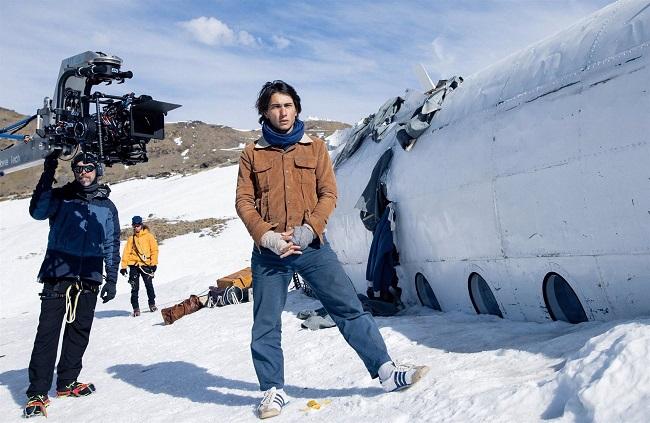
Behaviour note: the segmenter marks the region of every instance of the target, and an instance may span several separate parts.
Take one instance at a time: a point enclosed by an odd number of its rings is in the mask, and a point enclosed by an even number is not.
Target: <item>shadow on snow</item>
[[[131,313],[125,310],[105,310],[101,311],[96,311],[95,314],[95,318],[101,319],[105,318],[122,317],[131,316]]]
[[[174,361],[170,362],[162,362],[149,365],[135,364],[122,364],[113,366],[107,369],[112,376],[129,384],[155,394],[166,394],[174,397],[185,398],[197,403],[214,403],[234,406],[255,405],[260,401],[259,387],[257,383],[235,380],[212,374],[206,369],[184,361]],[[284,389],[288,395],[294,398],[306,398],[347,397],[353,395],[368,397],[379,395],[384,391],[379,388],[357,388],[323,389],[290,385],[285,385]],[[224,392],[220,390],[235,390],[250,391],[251,395],[228,392]]]
[[[26,394],[27,387],[28,369],[24,368],[19,370],[10,370],[0,374],[0,386],[6,386],[12,396],[15,403],[22,407],[27,399]]]

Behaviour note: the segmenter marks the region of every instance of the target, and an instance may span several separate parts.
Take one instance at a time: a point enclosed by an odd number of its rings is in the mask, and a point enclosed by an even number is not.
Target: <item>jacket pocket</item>
[[[307,157],[295,157],[295,165],[299,170],[302,184],[309,184],[313,185],[315,190],[315,173],[317,161],[315,158]]]
[[[255,176],[257,187],[259,191],[265,192],[269,191],[270,179],[270,170],[273,164],[273,161],[269,161],[257,160],[253,165],[253,172]]]
[[[295,157],[295,163],[296,167],[300,174],[300,183],[303,207],[304,211],[307,212],[313,210],[317,202],[317,197],[316,190],[317,186],[316,175],[316,165],[317,161],[315,158],[307,157]]]

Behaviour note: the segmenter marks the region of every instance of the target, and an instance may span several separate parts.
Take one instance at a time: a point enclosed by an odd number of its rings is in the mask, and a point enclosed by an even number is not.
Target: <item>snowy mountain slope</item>
[[[292,399],[277,421],[373,422],[452,421],[603,421],[643,422],[650,413],[650,372],[646,364],[650,349],[650,319],[571,325],[560,322],[538,324],[503,320],[493,316],[435,312],[414,306],[398,317],[377,319],[393,358],[432,366],[429,375],[410,391],[385,395],[335,329],[312,332],[301,329],[296,312],[319,304],[297,292],[291,292],[283,319],[287,390]],[[200,311],[164,327],[159,313],[145,313],[138,318],[130,318],[129,287],[125,278],[119,277],[117,298],[106,304],[98,303],[92,335],[80,380],[96,383],[97,395],[79,399],[52,399],[47,422],[160,422],[257,421],[253,411],[260,397],[249,351],[252,304]],[[236,167],[214,169],[187,177],[130,181],[112,186],[112,198],[119,209],[122,226],[128,226],[132,214],[190,220],[209,217],[233,218],[217,237],[190,234],[167,240],[161,245],[159,270],[155,279],[158,306],[168,306],[204,290],[220,276],[249,265],[252,243],[233,208]],[[0,203],[1,294],[0,299],[0,413],[5,421],[19,421],[27,384],[27,368],[39,313],[38,284],[34,282],[45,248],[48,223],[32,220],[27,213],[28,199]],[[310,398],[323,403],[321,410],[304,410]]]

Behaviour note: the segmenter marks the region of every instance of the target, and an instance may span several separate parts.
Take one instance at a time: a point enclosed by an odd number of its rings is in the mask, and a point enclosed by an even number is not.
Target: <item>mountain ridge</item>
[[[218,124],[211,124],[196,120],[165,123],[165,138],[161,140],[151,140],[147,146],[149,161],[135,165],[129,166],[118,164],[106,168],[103,182],[115,183],[130,179],[150,177],[165,177],[174,174],[190,174],[206,169],[229,165],[237,163],[241,149],[247,143],[253,142],[261,136],[261,130],[241,130]],[[30,195],[37,182],[42,170],[41,165],[29,168],[0,177],[0,200],[24,197]],[[305,125],[306,133],[321,138],[326,138],[337,130],[350,127],[347,123],[325,120],[306,120]],[[27,117],[10,109],[0,107],[0,128]],[[73,174],[62,158],[56,176],[59,186],[73,179]],[[35,130],[35,121],[18,133],[31,135]],[[0,149],[4,149],[12,145],[12,141],[0,140]]]

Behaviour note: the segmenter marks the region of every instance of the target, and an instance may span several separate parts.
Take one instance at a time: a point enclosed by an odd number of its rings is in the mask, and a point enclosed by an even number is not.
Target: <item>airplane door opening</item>
[[[543,293],[545,304],[550,316],[554,320],[559,320],[571,323],[579,323],[588,321],[585,311],[578,297],[567,281],[563,277],[556,273],[548,273],[544,279],[543,286]]]

